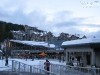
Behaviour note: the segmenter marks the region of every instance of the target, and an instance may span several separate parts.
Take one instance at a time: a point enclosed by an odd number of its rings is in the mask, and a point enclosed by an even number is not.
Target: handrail
[[[89,75],[94,72],[99,75],[100,75],[100,68],[97,68],[87,67],[73,66],[68,65],[54,64],[52,62],[50,68],[51,72],[59,73],[57,74],[62,75],[63,72],[63,75],[66,75],[66,73],[69,74],[73,73],[72,74],[72,75],[75,74],[73,75],[77,74],[75,75],[80,74],[84,74],[82,75],[86,74]],[[44,63],[43,65],[44,61],[40,61],[40,66],[41,64],[43,68]],[[56,68],[55,69],[55,67],[56,67]]]
[[[22,73],[27,73],[25,72],[30,73],[35,73],[42,74],[49,73],[51,75],[57,75],[59,74],[49,71],[48,71],[38,67],[34,67],[37,65],[28,65],[18,61],[12,60],[12,72],[15,71],[19,73],[24,72]],[[37,66],[39,66],[38,64]]]

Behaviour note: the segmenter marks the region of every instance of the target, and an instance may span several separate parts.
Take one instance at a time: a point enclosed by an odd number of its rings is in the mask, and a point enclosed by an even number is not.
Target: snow
[[[37,60],[39,59],[34,59],[34,61],[33,61],[30,59],[27,60],[27,61],[24,59],[9,59],[8,65],[12,66],[10,65],[12,65],[12,61],[10,60],[15,60],[28,65],[39,65],[40,64],[40,60],[41,61],[45,62],[45,59]],[[5,66],[5,60],[3,59],[4,60],[0,60],[0,71],[9,69],[9,67]],[[50,61],[49,59],[50,63],[63,65],[66,65],[65,61],[64,63],[62,62],[57,61],[59,60],[50,59]]]
[[[79,39],[70,41],[66,41],[61,44],[63,45],[71,45],[80,44],[93,43],[100,43],[100,38],[85,38],[83,39]]]
[[[9,40],[11,41],[19,43],[25,44],[33,46],[35,45],[36,47],[36,45],[39,46],[43,46],[48,47],[48,45],[49,44],[45,42],[41,42],[31,41],[26,41],[14,40]],[[50,44],[50,46],[49,47],[55,48],[54,47],[56,46],[54,44]]]
[[[50,48],[54,48],[56,46],[53,44],[49,44]]]
[[[3,51],[1,50],[0,50],[1,53]]]

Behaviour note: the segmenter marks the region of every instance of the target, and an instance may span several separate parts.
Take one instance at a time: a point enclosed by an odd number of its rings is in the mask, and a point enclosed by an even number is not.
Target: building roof
[[[53,48],[56,46],[53,44],[49,44],[48,46],[48,43],[44,42],[40,42],[32,41],[28,41],[24,40],[26,41],[16,40],[10,40],[10,41],[23,44],[34,46],[41,46]]]
[[[87,46],[93,44],[100,44],[100,38],[86,38],[82,39],[79,39],[70,41],[66,41],[62,43],[62,47],[68,46],[66,47],[79,46]]]
[[[0,50],[0,52],[1,54],[2,50]]]

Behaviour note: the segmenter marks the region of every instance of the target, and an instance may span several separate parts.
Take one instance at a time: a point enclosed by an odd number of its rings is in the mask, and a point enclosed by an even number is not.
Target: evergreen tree
[[[0,21],[0,42],[2,42],[6,39],[8,38],[11,39],[13,38],[13,36],[11,32],[13,29],[14,31],[23,30],[24,31],[25,30],[23,25],[16,24],[4,22],[5,21]]]

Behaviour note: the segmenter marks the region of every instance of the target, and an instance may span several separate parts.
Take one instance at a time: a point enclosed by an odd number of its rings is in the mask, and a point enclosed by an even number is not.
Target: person
[[[46,61],[44,64],[44,66],[45,70],[50,71],[50,63],[47,58]],[[47,74],[49,74],[48,72]]]
[[[6,55],[5,59],[6,57],[6,61],[5,66],[8,66],[8,55]]]
[[[34,60],[34,56],[32,54],[32,62]]]
[[[61,56],[58,57],[59,61],[60,63],[61,61]]]
[[[96,75],[96,68],[95,70],[96,66],[94,65],[92,65],[92,73],[91,71],[92,75]]]
[[[71,62],[73,61],[69,62],[70,67],[71,69],[73,65],[74,66],[73,62]]]
[[[74,57],[72,57],[72,62],[74,62]]]

